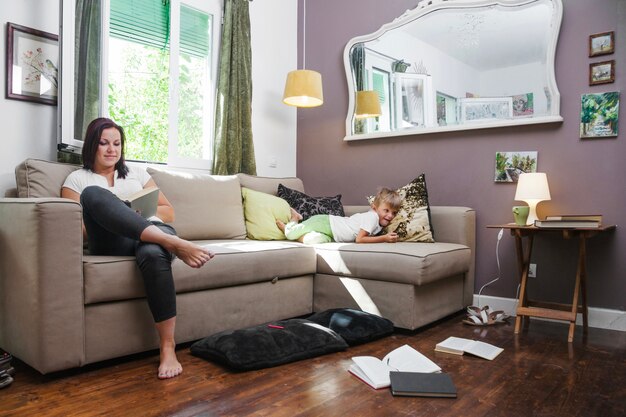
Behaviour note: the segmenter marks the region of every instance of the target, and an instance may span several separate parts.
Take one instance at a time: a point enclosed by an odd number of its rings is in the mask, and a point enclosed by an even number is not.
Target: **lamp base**
[[[528,217],[526,221],[526,225],[534,225],[535,221],[539,220],[537,215],[536,208],[536,204],[529,204],[529,213]]]

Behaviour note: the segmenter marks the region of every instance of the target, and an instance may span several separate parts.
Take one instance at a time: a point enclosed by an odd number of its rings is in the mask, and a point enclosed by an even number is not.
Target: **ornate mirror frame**
[[[355,37],[345,45],[343,57],[349,95],[348,113],[346,119],[346,141],[425,134],[455,131],[480,129],[520,125],[562,122],[563,119],[560,114],[560,94],[556,83],[555,72],[555,58],[556,48],[562,17],[563,10],[561,0],[424,0],[419,2],[416,8],[408,10],[393,21],[385,24],[374,33]],[[394,130],[365,133],[354,133],[356,102],[356,75],[352,72],[351,57],[351,51],[354,46],[365,42],[377,40],[387,32],[397,29],[437,11],[455,9],[467,10],[468,15],[472,8],[485,8],[490,6],[517,7],[531,6],[535,3],[539,4],[549,2],[553,10],[549,22],[545,64],[546,74],[541,74],[545,81],[544,89],[547,97],[546,114],[528,117],[512,118],[501,118],[463,124],[459,123],[440,126],[435,117],[435,123],[426,123],[422,126],[405,128]],[[428,94],[424,94],[427,100],[432,100],[433,90]],[[496,100],[492,97],[484,97],[485,101]],[[391,100],[398,102],[396,97]],[[390,90],[398,88],[391,87]],[[423,117],[434,117],[426,115]]]

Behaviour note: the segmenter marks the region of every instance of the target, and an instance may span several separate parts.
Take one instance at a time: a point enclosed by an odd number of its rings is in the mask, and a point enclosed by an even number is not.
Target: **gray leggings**
[[[130,208],[121,200],[108,190],[98,186],[90,186],[85,188],[81,194],[80,199],[83,210],[83,219],[87,232],[89,253],[93,255],[124,256],[135,256],[137,264],[142,274],[147,300],[155,322],[160,322],[176,316],[176,299],[171,264],[173,258],[172,254],[159,245],[151,243],[141,242],[139,238],[144,229],[151,225],[155,225],[164,232],[173,235],[177,234],[172,226],[159,222],[151,222],[145,219]]]

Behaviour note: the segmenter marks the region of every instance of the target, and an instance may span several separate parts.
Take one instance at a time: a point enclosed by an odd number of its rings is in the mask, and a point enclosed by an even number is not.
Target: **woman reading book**
[[[134,256],[143,278],[146,295],[160,340],[160,363],[157,376],[162,379],[175,377],[183,371],[176,357],[175,344],[176,299],[171,264],[174,254],[192,268],[200,268],[213,257],[214,253],[205,248],[177,237],[174,228],[166,223],[174,220],[174,209],[165,196],[159,191],[156,216],[147,220],[124,203],[123,198],[145,188],[156,186],[155,182],[144,169],[126,165],[124,157],[125,136],[123,129],[109,118],[99,118],[92,121],[87,128],[82,151],[83,168],[75,171],[68,176],[62,187],[61,196],[81,202],[83,212],[83,236],[87,240],[89,253],[93,255]]]

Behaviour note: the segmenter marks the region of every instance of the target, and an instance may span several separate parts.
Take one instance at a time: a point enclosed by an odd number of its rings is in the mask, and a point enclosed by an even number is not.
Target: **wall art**
[[[585,94],[581,95],[580,134],[580,138],[589,138],[614,137],[618,135],[619,96],[619,92],[608,92],[596,94]]]
[[[615,48],[615,39],[614,31],[595,34],[589,36],[589,57],[610,54],[614,52]]]
[[[593,63],[589,64],[589,85],[593,85],[609,83],[613,83],[615,79],[615,60],[606,61]]]
[[[6,98],[29,101],[52,105],[56,105],[58,96],[58,68],[59,56],[58,35],[26,27],[8,22],[7,26],[6,85]]]
[[[522,152],[496,152],[495,165],[495,173],[494,182],[517,182],[520,174],[525,173],[532,173],[537,171],[537,151],[526,151]]]

